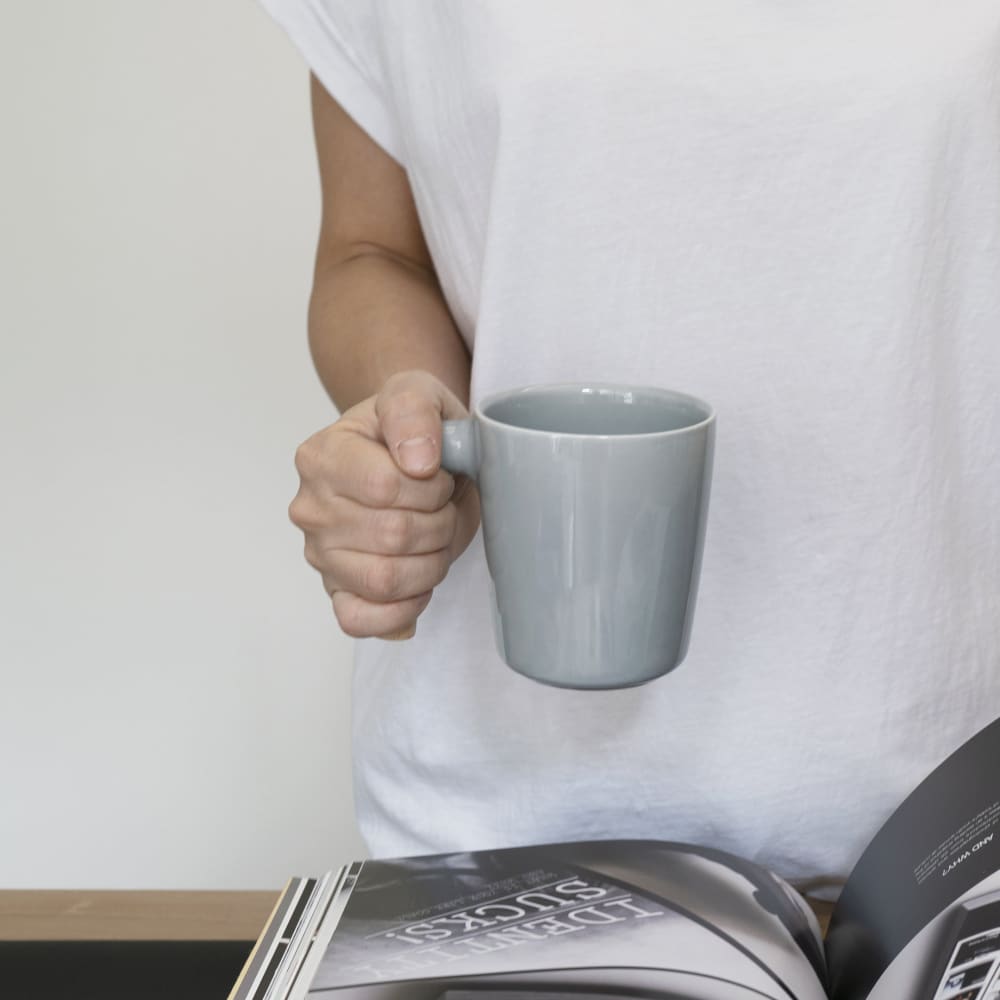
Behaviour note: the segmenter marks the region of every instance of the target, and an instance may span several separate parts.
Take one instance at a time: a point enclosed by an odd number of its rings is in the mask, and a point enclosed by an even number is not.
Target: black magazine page
[[[832,1000],[1000,1000],[1000,832],[1000,723],[998,719],[974,736],[925,779],[888,820],[863,853],[850,876],[832,916],[827,938]]]
[[[474,992],[481,1000],[508,995],[560,996],[582,992],[618,997],[825,1000],[818,928],[806,904],[783,882],[757,866],[723,853],[677,844],[643,841],[603,841],[365,862],[307,994],[428,1000]]]

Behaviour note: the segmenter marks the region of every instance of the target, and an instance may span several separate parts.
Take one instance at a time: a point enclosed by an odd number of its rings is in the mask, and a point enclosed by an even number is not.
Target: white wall
[[[0,17],[0,749],[0,887],[274,887],[292,873],[321,871],[362,851],[351,808],[348,735],[349,641],[341,635],[285,510],[297,484],[292,462],[296,444],[335,416],[310,367],[303,326],[319,200],[309,130],[306,70],[281,32],[251,0],[42,0],[5,6]]]

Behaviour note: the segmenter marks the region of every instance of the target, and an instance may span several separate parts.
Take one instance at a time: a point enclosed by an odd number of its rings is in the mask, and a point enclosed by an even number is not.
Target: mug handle
[[[479,435],[476,419],[472,417],[467,419],[442,421],[442,453],[441,464],[447,471],[464,475],[474,480],[478,478],[480,463]]]

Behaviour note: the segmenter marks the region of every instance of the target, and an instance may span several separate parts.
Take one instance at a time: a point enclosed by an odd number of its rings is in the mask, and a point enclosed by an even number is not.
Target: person
[[[341,416],[301,445],[296,457],[302,484],[289,509],[345,632],[358,638],[353,693],[354,770],[359,824],[373,854],[387,856],[603,837],[647,837],[694,842],[761,861],[791,880],[844,872],[903,795],[1000,707],[1000,8],[991,0],[820,5],[493,0],[409,4],[382,0],[263,0],[309,61],[323,205],[308,329],[315,365]],[[710,400],[718,415],[715,471],[697,613],[687,661],[668,676],[637,689],[599,693],[549,689],[511,672],[494,651],[476,490],[439,469],[441,424],[489,392],[521,385],[589,381],[659,384]]]

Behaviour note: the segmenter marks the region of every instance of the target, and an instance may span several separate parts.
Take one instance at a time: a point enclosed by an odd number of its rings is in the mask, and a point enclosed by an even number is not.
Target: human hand
[[[290,519],[305,533],[305,559],[319,572],[339,623],[347,634],[356,637],[409,638],[414,634],[418,615],[428,606],[433,590],[474,536],[479,524],[479,497],[467,478],[455,477],[440,468],[442,420],[468,416],[465,407],[445,385],[425,371],[409,371],[392,376],[378,393],[344,412],[337,422],[313,435],[298,448],[295,459],[301,485],[289,508]]]

